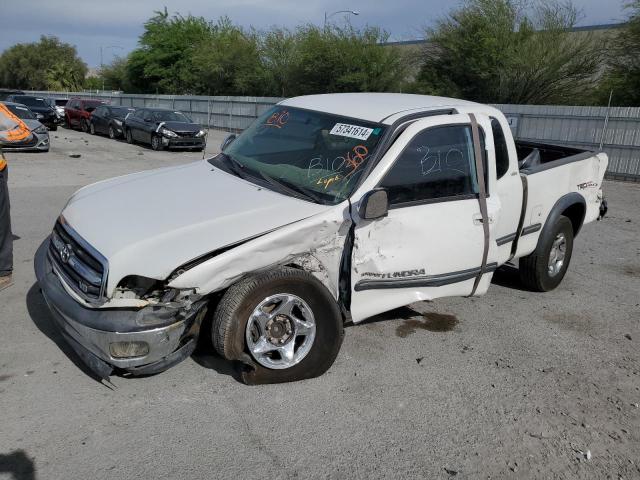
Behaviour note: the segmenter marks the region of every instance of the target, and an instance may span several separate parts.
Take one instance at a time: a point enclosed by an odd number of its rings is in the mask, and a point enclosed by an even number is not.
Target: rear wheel
[[[115,131],[112,125],[110,125],[109,128],[108,134],[110,139],[115,139],[116,137]]]
[[[82,119],[81,122],[81,128],[82,132],[87,133],[89,129],[88,123],[87,123],[86,119]]]
[[[152,135],[151,141],[151,145],[152,149],[158,151],[163,149],[162,141],[159,135]]]
[[[574,233],[571,220],[561,215],[555,222],[553,226],[547,233],[540,237],[536,251],[526,257],[521,258],[519,262],[520,277],[522,282],[531,290],[543,292],[553,290],[560,284],[564,277],[568,268],[572,254]]]
[[[218,353],[229,360],[240,360],[250,367],[243,372],[243,380],[249,384],[277,383],[301,380],[321,375],[333,364],[341,345],[343,337],[342,319],[335,300],[324,286],[311,274],[291,267],[258,273],[241,281],[229,288],[219,303],[214,315],[211,334],[214,347]]]

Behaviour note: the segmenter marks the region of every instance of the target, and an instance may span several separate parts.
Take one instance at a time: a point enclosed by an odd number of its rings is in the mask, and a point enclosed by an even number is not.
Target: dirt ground
[[[489,478],[628,479],[640,477],[640,184],[605,183],[611,213],[604,221],[586,226],[576,241],[570,270],[558,290],[544,294],[525,291],[512,272],[498,272],[487,296],[476,299],[453,298],[398,309],[347,329],[342,351],[330,371],[320,378],[292,384],[248,387],[235,381],[227,364],[206,349],[163,374],[144,378],[113,377],[111,390],[88,377],[54,328],[35,281],[32,263],[36,248],[47,235],[69,196],[79,187],[111,176],[197,160],[203,154],[183,152],[161,152],[63,129],[52,133],[52,150],[49,154],[8,153],[15,246],[15,285],[0,294],[0,479],[175,478],[409,478],[432,479]],[[215,151],[224,134],[212,131],[209,151]]]

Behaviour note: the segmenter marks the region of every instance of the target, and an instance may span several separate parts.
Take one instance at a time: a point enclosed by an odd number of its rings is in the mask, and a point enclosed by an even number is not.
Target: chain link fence
[[[517,139],[567,145],[598,151],[602,148],[609,156],[608,178],[631,181],[640,181],[640,108],[631,107],[547,106],[515,105],[495,105],[508,117],[514,135]],[[34,92],[34,94],[59,98],[69,98],[75,96],[102,98],[115,105],[138,107],[159,107],[182,111],[189,114],[193,120],[209,128],[238,132],[248,127],[254,119],[282,99],[273,97],[207,96],[184,96],[137,94],[54,92]]]

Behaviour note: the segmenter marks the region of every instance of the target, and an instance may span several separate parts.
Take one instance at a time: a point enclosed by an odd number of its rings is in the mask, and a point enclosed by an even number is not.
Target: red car
[[[88,132],[89,128],[91,114],[98,106],[107,104],[108,102],[96,99],[88,99],[76,97],[70,99],[65,106],[65,125],[70,128],[76,128],[80,127],[83,132]]]

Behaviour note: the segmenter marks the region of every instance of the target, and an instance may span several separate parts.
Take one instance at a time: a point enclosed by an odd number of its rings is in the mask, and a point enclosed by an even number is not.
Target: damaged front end
[[[61,276],[56,273],[47,239],[40,247],[35,257],[36,276],[44,297],[63,336],[82,360],[97,377],[106,380],[115,369],[135,375],[146,375],[161,372],[190,356],[195,348],[201,323],[206,312],[207,300],[191,291],[160,288],[159,284],[151,280],[138,277],[125,278],[118,286],[115,296],[122,300],[130,299],[142,307],[116,308],[89,308],[73,298],[71,289],[63,283]]]

